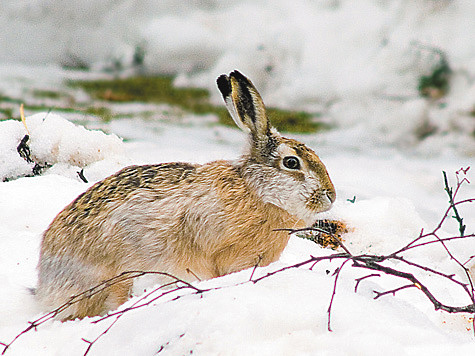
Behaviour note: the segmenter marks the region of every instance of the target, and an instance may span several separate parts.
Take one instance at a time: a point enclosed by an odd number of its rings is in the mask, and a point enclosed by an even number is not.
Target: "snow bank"
[[[196,1],[183,4],[173,1],[153,0],[139,1],[61,1],[39,0],[27,2],[4,0],[0,5],[0,62],[49,63],[76,66],[82,65],[97,69],[126,69],[134,66],[146,73],[172,73],[178,75],[176,85],[208,87],[215,100],[221,102],[213,81],[218,75],[236,68],[242,71],[252,79],[269,105],[309,110],[320,114],[322,120],[343,128],[362,128],[363,140],[370,139],[403,147],[412,146],[422,140],[425,154],[451,147],[472,156],[475,152],[473,115],[475,86],[475,45],[471,37],[475,30],[475,4],[472,0],[449,1],[423,0],[375,1],[369,0],[271,1]],[[422,98],[418,89],[421,76],[430,76],[440,63],[442,53],[451,68],[449,92],[441,97]]]
[[[219,288],[200,295],[184,292],[178,300],[174,294],[147,307],[128,312],[92,347],[90,355],[179,355],[191,353],[201,355],[316,355],[424,355],[471,354],[475,343],[469,315],[450,315],[435,311],[432,305],[416,287],[374,300],[374,291],[390,290],[406,283],[384,275],[363,280],[355,293],[355,280],[369,273],[346,264],[339,277],[331,317],[332,333],[327,330],[327,312],[334,285],[334,273],[343,260],[320,262],[312,271],[305,268],[291,269],[255,283],[249,282],[252,269],[195,284],[199,288]],[[438,219],[423,220],[421,213],[428,204],[441,215],[448,205],[440,177],[441,168],[449,171],[463,163],[464,159],[455,157],[418,160],[390,156],[383,159],[333,156],[327,153],[322,156],[336,185],[338,200],[333,209],[320,217],[344,220],[351,229],[344,237],[345,245],[354,253],[384,254],[397,250],[419,235],[420,228],[430,229],[437,225]],[[237,131],[222,127],[210,128],[167,126],[162,123],[161,130],[150,130],[149,123],[130,119],[111,123],[111,127],[134,136],[137,141],[123,143],[114,136],[89,131],[66,122],[59,116],[36,115],[27,119],[34,153],[34,137],[42,142],[36,154],[50,162],[56,161],[57,172],[64,172],[60,165],[72,167],[79,162],[86,164],[86,173],[95,170],[97,176],[90,183],[109,173],[110,167],[122,164],[130,157],[133,163],[230,158],[237,156],[244,137]],[[0,342],[8,342],[42,313],[28,289],[36,286],[36,270],[41,234],[59,211],[89,186],[73,175],[46,174],[0,183],[0,323]],[[94,317],[79,321],[49,322],[22,336],[12,345],[5,355],[48,355],[55,354],[82,355],[88,346],[83,340],[93,340],[107,328],[111,320],[94,324]],[[327,256],[334,251],[321,248],[310,241],[292,237],[280,260],[253,273],[257,277],[315,256]],[[411,260],[465,278],[440,244],[427,248],[417,248],[408,255]],[[19,172],[16,146],[25,133],[22,123],[12,121],[0,122],[1,140],[1,152],[12,153],[3,159]],[[447,285],[447,281],[420,270],[418,274],[441,301],[454,305],[468,304],[466,295]],[[461,246],[448,246],[462,260],[468,259],[475,249],[475,239],[464,241]],[[459,208],[469,229],[473,229],[474,206],[469,209]],[[441,237],[458,230],[449,222]],[[474,189],[466,185],[461,192],[473,198]],[[141,297],[136,295],[124,307],[129,306]],[[401,268],[401,264],[388,262],[389,267]],[[83,152],[74,149],[87,144]],[[346,201],[356,195],[354,203]]]
[[[33,174],[35,166],[50,167],[48,172],[59,174],[76,176],[77,172],[95,163],[123,155],[124,152],[121,139],[113,134],[108,135],[100,131],[88,130],[81,126],[77,126],[58,115],[50,113],[40,113],[26,118],[26,127],[19,121],[9,120],[0,122],[0,180],[10,179]],[[29,140],[25,141],[28,152],[25,157],[20,156],[18,148],[25,136],[29,134]]]

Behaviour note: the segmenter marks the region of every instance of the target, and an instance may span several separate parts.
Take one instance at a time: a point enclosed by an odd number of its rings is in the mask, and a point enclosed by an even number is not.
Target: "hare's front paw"
[[[336,220],[325,220],[318,220],[310,227],[314,229],[310,229],[299,233],[298,236],[304,238],[308,239],[320,245],[325,248],[329,247],[335,251],[340,245],[340,241],[343,241],[342,235],[349,232],[349,229],[345,222],[340,221]]]

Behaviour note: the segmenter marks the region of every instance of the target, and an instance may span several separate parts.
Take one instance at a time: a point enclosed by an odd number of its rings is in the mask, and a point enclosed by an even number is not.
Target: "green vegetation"
[[[3,95],[0,92],[0,121],[10,119],[13,117],[13,113],[14,111],[12,107],[14,106],[18,106],[22,103],[20,101],[10,97]]]
[[[68,87],[55,89],[32,89],[26,98],[14,98],[6,96],[0,94],[0,120],[9,119],[18,112],[19,107],[23,102],[26,110],[30,112],[51,111],[61,113],[79,113],[96,116],[107,122],[117,117],[123,117],[136,114],[116,113],[111,104],[118,103],[138,102],[169,105],[172,111],[190,113],[201,115],[212,114],[216,115],[222,124],[235,126],[224,105],[213,105],[210,101],[210,95],[207,90],[198,88],[177,88],[173,86],[173,76],[162,76],[148,77],[138,76],[138,77],[92,80],[70,81],[66,83]],[[273,124],[278,130],[290,132],[311,133],[328,127],[324,124],[315,122],[309,113],[300,111],[291,111],[274,108],[268,108],[268,114]],[[87,92],[93,100],[89,102],[76,102],[75,95],[75,89],[81,89]],[[150,115],[149,111],[145,112]]]
[[[33,90],[33,96],[37,97],[35,98],[54,99],[59,99],[63,97],[63,96],[60,92],[51,90],[44,90],[37,89]]]
[[[4,103],[3,102],[11,104],[21,104],[21,100],[13,98],[0,94],[0,103]]]
[[[20,106],[23,102],[25,110],[32,112],[47,112],[52,111],[60,113],[73,113],[93,115],[99,117],[104,121],[108,121],[114,117],[110,109],[104,106],[91,105],[91,106],[72,107],[65,105],[65,99],[67,104],[70,101],[74,102],[73,96],[59,91],[34,89],[31,93],[34,100],[34,104],[32,104],[31,99],[22,99],[14,98],[0,94],[0,120],[6,120],[11,119],[20,120],[19,116],[14,118],[15,113],[17,113]],[[47,104],[42,102],[42,99],[51,99],[56,105]]]
[[[192,88],[177,88],[173,86],[173,77],[167,76],[156,76],[154,77],[135,77],[105,80],[79,81],[71,81],[67,84],[74,88],[81,88],[90,94],[93,98],[110,102],[144,102],[160,104],[166,104],[183,109],[185,111],[197,114],[214,114],[218,116],[220,122],[227,125],[234,125],[224,106],[216,106],[211,104],[209,100],[209,93],[206,89]],[[326,127],[323,124],[314,122],[311,115],[305,112],[299,112],[268,108],[268,113],[272,122],[278,129],[283,131],[304,132],[315,132]]]
[[[103,121],[108,122],[114,118],[114,115],[110,109],[106,107],[100,106],[91,106],[82,111],[84,112],[84,113],[98,117],[102,119]]]
[[[433,53],[438,56],[438,61],[432,68],[431,72],[427,75],[423,75],[419,78],[418,87],[419,94],[423,97],[434,99],[439,99],[447,94],[450,88],[450,82],[452,71],[449,64],[447,59],[444,53],[437,49],[432,49]]]
[[[12,118],[13,114],[13,110],[10,108],[0,108],[0,120],[2,120]]]

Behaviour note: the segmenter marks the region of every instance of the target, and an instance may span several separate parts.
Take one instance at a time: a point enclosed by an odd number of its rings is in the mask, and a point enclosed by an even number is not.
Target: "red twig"
[[[409,284],[398,288],[382,292],[374,291],[375,295],[374,299],[377,299],[384,295],[391,294],[394,296],[395,296],[396,292],[409,288],[416,287],[416,285],[414,284]]]
[[[334,280],[334,284],[333,288],[329,305],[327,311],[328,316],[327,321],[327,330],[332,333],[331,324],[331,315],[335,294],[336,296],[337,283],[341,272],[344,266],[347,262],[351,260],[351,257],[350,257],[346,259],[345,260],[335,272],[334,275],[335,276]]]
[[[354,292],[357,293],[358,287],[360,283],[361,282],[366,279],[373,277],[379,277],[382,275],[378,273],[373,273],[375,274],[370,274],[363,277],[362,277],[355,279],[356,282]]]

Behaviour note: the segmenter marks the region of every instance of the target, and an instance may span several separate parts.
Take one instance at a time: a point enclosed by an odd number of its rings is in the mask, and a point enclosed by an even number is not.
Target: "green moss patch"
[[[208,90],[198,88],[178,88],[173,86],[173,76],[155,76],[153,77],[139,77],[119,78],[107,80],[69,81],[68,85],[74,88],[82,88],[94,98],[100,100],[110,102],[143,102],[159,104],[165,104],[176,107],[195,114],[215,114],[221,123],[228,125],[234,125],[224,106],[216,106],[210,103]],[[274,108],[268,108],[268,116],[278,130],[305,133],[314,132],[323,129],[326,125],[314,121],[309,113],[283,110]]]
[[[33,96],[37,98],[54,99],[59,99],[63,97],[63,96],[60,92],[51,90],[44,90],[36,89],[34,90],[33,91]]]

